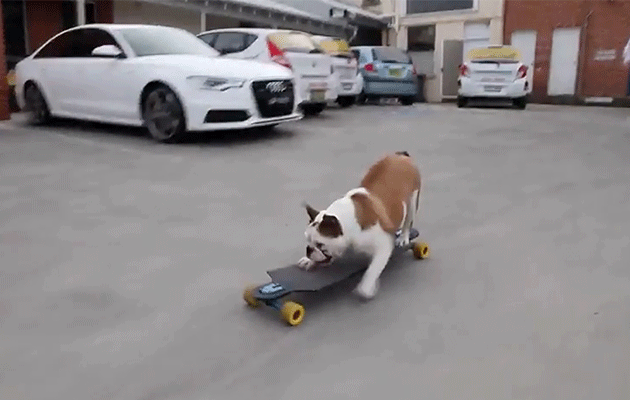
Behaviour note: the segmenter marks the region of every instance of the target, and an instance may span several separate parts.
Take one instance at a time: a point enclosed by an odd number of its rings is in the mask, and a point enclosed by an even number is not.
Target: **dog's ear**
[[[324,215],[322,221],[318,226],[318,230],[321,235],[327,237],[334,238],[338,237],[342,235],[342,228],[340,222],[336,216],[330,215]]]
[[[318,211],[313,208],[308,204],[304,202],[303,205],[305,208],[309,217],[309,223],[312,222],[319,213],[319,211]]]

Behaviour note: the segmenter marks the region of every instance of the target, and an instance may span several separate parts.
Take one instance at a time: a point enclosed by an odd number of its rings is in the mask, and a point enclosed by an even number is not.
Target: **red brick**
[[[6,79],[0,79],[0,120],[6,120],[10,119],[9,103],[9,99],[10,89],[8,83]],[[4,36],[4,30],[0,29],[0,77],[6,77],[7,73],[6,64],[6,50]],[[3,19],[2,12],[2,7],[0,3],[0,21],[4,20]]]
[[[563,27],[579,27],[584,25],[579,56],[576,98],[595,96],[603,96],[617,98],[625,98],[629,68],[623,64],[622,51],[630,36],[630,0],[505,0],[504,43],[510,43],[511,33],[516,30],[532,29],[537,31],[536,53],[532,100],[540,102],[548,102],[552,100],[547,93],[553,29]],[[617,50],[615,61],[595,61],[594,57],[598,50],[611,50]]]

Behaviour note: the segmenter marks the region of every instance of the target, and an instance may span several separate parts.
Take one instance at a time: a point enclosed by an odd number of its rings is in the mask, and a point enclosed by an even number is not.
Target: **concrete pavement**
[[[0,124],[0,391],[2,399],[214,400],[233,399],[365,399],[391,397],[403,399],[627,399],[630,395],[630,245],[629,182],[630,112],[626,109],[531,106],[525,111],[485,108],[459,110],[450,105],[420,105],[412,107],[368,106],[326,111],[319,117],[281,126],[276,134],[264,136],[239,132],[194,139],[182,145],[157,145],[136,129],[66,122],[45,129],[24,127],[20,120]],[[382,153],[406,149],[418,162],[424,177],[419,230],[432,249],[432,258],[418,263],[410,255],[385,271],[377,298],[365,304],[352,295],[352,283],[321,293],[296,298],[306,306],[306,318],[301,326],[289,329],[272,310],[245,308],[240,295],[245,284],[266,282],[266,270],[295,262],[304,252],[303,232],[307,219],[301,200],[320,209],[358,183],[366,168]]]

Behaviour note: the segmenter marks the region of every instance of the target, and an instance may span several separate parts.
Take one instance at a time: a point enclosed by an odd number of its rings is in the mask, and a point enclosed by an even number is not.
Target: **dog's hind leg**
[[[396,244],[399,246],[404,246],[410,244],[410,231],[413,225],[415,217],[418,211],[419,199],[419,191],[417,190],[412,193],[407,203],[402,203],[405,211],[404,218],[401,229],[401,232]]]

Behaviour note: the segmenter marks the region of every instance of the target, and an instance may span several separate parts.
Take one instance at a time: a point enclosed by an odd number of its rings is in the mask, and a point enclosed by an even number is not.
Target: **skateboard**
[[[307,271],[294,264],[285,267],[267,271],[271,279],[270,283],[248,286],[243,293],[243,298],[248,305],[255,308],[264,304],[280,312],[282,318],[291,326],[297,326],[303,321],[305,308],[300,304],[292,301],[281,302],[282,298],[292,293],[301,292],[315,292],[329,287],[352,277],[364,271],[368,268],[370,261],[369,257],[350,250],[327,266],[316,266]],[[423,242],[411,242],[420,235],[413,227],[410,231],[410,244],[403,246],[395,246],[389,261],[395,256],[399,255],[407,250],[412,250],[415,258],[420,259],[428,258],[430,253],[428,245]],[[400,235],[400,230],[396,236]]]

